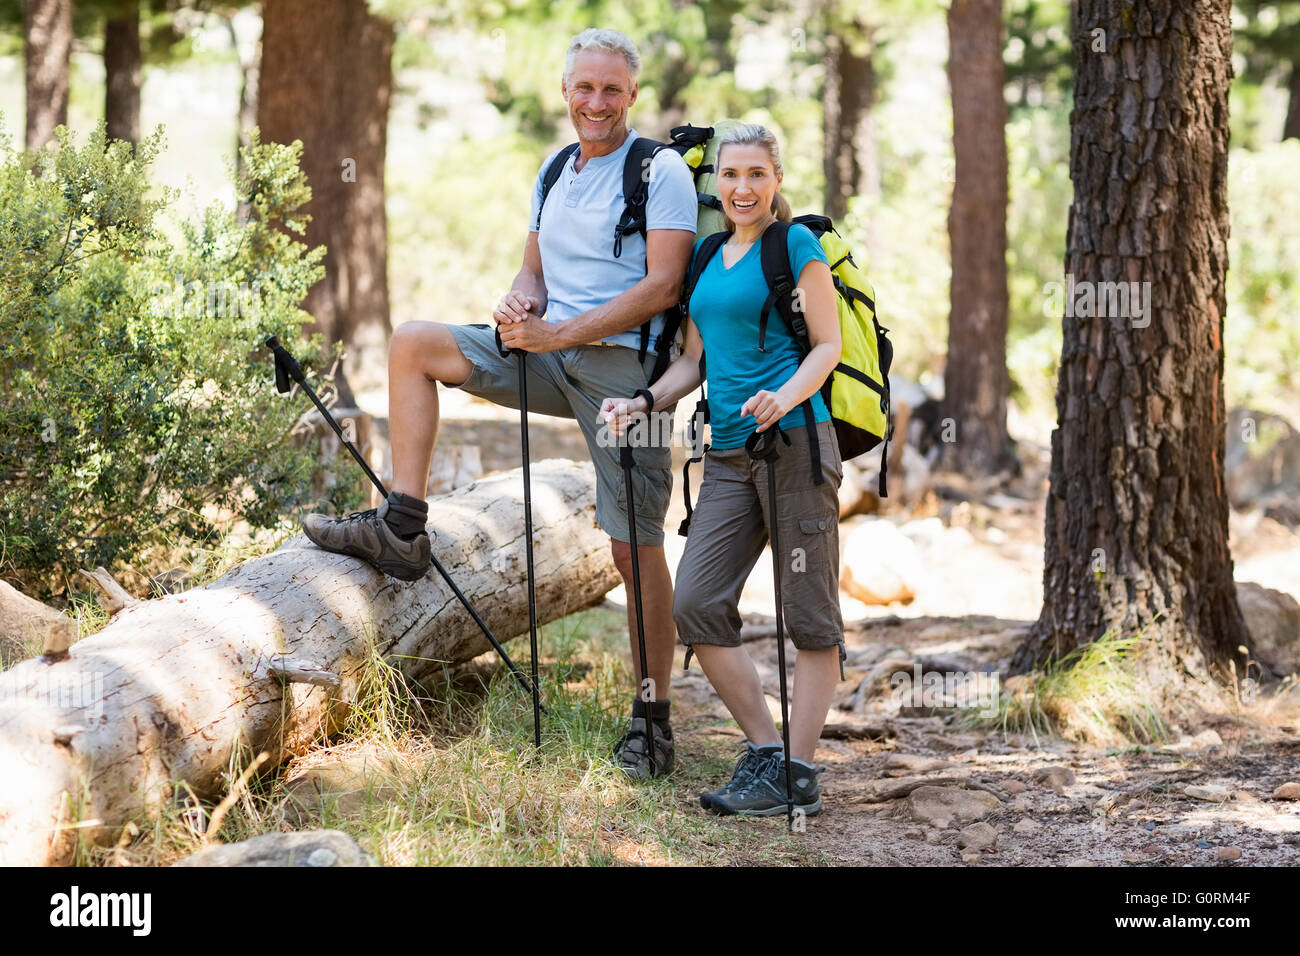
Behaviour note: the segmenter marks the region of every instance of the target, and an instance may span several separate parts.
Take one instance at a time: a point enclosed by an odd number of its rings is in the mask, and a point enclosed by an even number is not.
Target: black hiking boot
[[[638,780],[648,780],[654,777],[662,777],[671,772],[675,764],[675,749],[671,727],[666,721],[656,720],[654,724],[654,759],[652,763],[649,752],[646,717],[636,716],[631,718],[629,731],[619,740],[614,749],[614,757],[623,771],[628,777]]]
[[[720,794],[707,808],[722,815],[773,816],[786,813],[785,768],[785,754],[779,750],[764,758],[754,774],[743,784],[734,790]],[[826,769],[823,765],[810,767],[794,760],[791,765],[791,776],[793,807],[807,817],[821,812],[822,808],[817,778]]]
[[[722,787],[699,795],[701,806],[707,809],[714,809],[713,805],[714,801],[746,784],[774,753],[782,752],[782,745],[778,744],[756,747],[751,741],[746,741],[746,750],[736,763],[731,780]]]
[[[423,527],[404,536],[399,535],[386,518],[392,508],[390,500],[385,500],[378,508],[352,514],[347,518],[339,519],[316,513],[306,515],[302,521],[303,530],[309,539],[323,550],[352,556],[365,561],[386,574],[405,581],[414,581],[423,577],[431,566],[431,543]]]

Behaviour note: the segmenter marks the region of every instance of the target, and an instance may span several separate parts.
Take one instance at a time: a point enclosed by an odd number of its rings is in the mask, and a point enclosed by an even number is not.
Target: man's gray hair
[[[590,28],[580,33],[573,38],[567,50],[563,78],[565,85],[569,83],[578,53],[587,50],[592,50],[620,54],[624,56],[633,82],[637,80],[641,67],[641,58],[635,45],[624,33],[611,29]]]

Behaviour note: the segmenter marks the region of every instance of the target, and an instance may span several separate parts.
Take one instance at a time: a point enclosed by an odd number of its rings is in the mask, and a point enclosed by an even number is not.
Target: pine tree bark
[[[38,150],[52,139],[56,127],[68,123],[69,67],[72,38],[72,0],[26,0],[24,21],[26,108],[25,144],[27,149]]]
[[[1070,174],[1074,185],[1066,254],[1067,291],[1046,526],[1043,612],[1012,662],[1012,672],[1027,670],[1113,631],[1128,637],[1140,631],[1149,650],[1138,659],[1155,699],[1168,704],[1217,694],[1214,682],[1247,676],[1239,645],[1252,646],[1238,608],[1228,541],[1228,505],[1224,484],[1225,420],[1223,337],[1229,220],[1227,188],[1231,55],[1230,0],[1152,0],[1136,7],[1125,0],[1082,0],[1073,25],[1075,82]],[[1125,309],[1101,308],[1100,283],[1140,283]],[[1146,309],[1132,304],[1137,290]]]
[[[394,39],[393,24],[370,14],[365,0],[267,0],[262,4],[263,30],[257,118],[263,142],[303,141],[303,167],[313,192],[306,243],[326,245],[326,277],[311,290],[303,304],[329,342],[342,341],[349,351],[343,367],[345,378],[354,379],[363,366],[382,377],[391,327],[388,298],[385,197],[386,136],[392,81],[391,58]],[[345,381],[340,388],[341,404],[356,404]]]
[[[107,135],[111,138],[125,140],[138,145],[140,134],[140,112],[142,73],[142,58],[139,28],[139,6],[137,0],[130,0],[106,19],[104,49],[106,80],[105,114]]]
[[[847,215],[849,199],[854,196],[875,193],[879,187],[875,140],[871,117],[876,82],[872,58],[872,38],[869,26],[856,21],[844,26],[831,26],[827,36],[823,106],[825,201],[826,214],[837,221]]]
[[[1013,465],[1006,423],[1006,403],[1010,385],[1005,359],[1008,310],[1006,259],[1007,160],[1001,0],[954,0],[948,12],[949,54],[948,73],[952,95],[955,179],[948,222],[952,267],[944,413],[954,424],[954,440],[946,445],[943,466],[972,475],[993,475]]]

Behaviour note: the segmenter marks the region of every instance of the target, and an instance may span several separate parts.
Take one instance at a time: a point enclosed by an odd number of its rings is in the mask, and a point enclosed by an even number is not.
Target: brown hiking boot
[[[408,582],[422,578],[431,566],[431,545],[427,533],[421,531],[410,540],[399,537],[384,517],[389,511],[389,502],[385,501],[376,509],[353,513],[347,518],[339,519],[316,513],[306,515],[302,521],[303,530],[311,541],[324,550],[360,558],[388,575]]]

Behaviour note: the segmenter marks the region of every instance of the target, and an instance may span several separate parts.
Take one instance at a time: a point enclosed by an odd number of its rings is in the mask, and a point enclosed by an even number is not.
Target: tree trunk
[[[1156,699],[1213,695],[1212,680],[1247,676],[1238,645],[1251,646],[1236,600],[1228,541],[1228,503],[1224,488],[1225,417],[1223,337],[1229,220],[1227,185],[1231,36],[1228,0],[1157,0],[1135,7],[1123,0],[1083,0],[1073,30],[1076,71],[1071,153],[1073,192],[1067,244],[1065,314],[1046,524],[1044,606],[1033,632],[1013,658],[1012,671],[1024,671],[1112,631],[1128,637],[1142,630],[1154,653],[1139,657]],[[1101,283],[1143,283],[1123,296]]]
[[[140,107],[142,76],[142,60],[139,27],[139,8],[137,0],[131,0],[106,19],[104,49],[104,59],[106,74],[106,93],[105,110],[107,134],[110,138],[125,140],[137,145],[140,137]]]
[[[875,78],[872,59],[872,37],[869,27],[856,21],[846,26],[833,26],[827,37],[826,74],[823,101],[823,159],[826,215],[838,221],[847,214],[849,197],[879,192],[879,177],[871,112],[875,91]]]
[[[1006,422],[1009,378],[1006,367],[1006,338],[1008,318],[1006,259],[1007,160],[1001,0],[954,0],[948,13],[949,55],[948,70],[953,110],[955,178],[948,222],[952,265],[944,414],[954,424],[953,440],[945,446],[943,466],[972,475],[993,475],[1013,464]]]
[[[28,149],[38,150],[53,138],[56,126],[67,124],[69,87],[69,64],[72,39],[72,0],[26,0],[24,41],[25,46],[26,120],[25,142]]]
[[[154,814],[177,792],[174,782],[183,780],[204,799],[219,796],[236,747],[247,757],[266,750],[274,763],[309,746],[335,727],[355,694],[373,647],[415,681],[440,672],[444,661],[466,661],[490,649],[487,640],[434,571],[410,585],[391,579],[354,558],[323,552],[297,536],[266,557],[245,563],[208,586],[127,607],[101,632],[73,645],[63,660],[33,659],[0,674],[0,865],[70,864],[77,834],[99,845],[115,840],[125,822]],[[527,631],[521,481],[516,470],[431,500],[434,552],[500,639]],[[537,607],[542,621],[553,620],[595,602],[618,582],[606,537],[594,524],[594,476],[591,465],[551,459],[532,466]],[[99,824],[69,830],[68,823],[92,820]]]
[[[310,291],[303,305],[329,342],[343,341],[349,353],[342,369],[346,378],[355,380],[363,367],[374,381],[382,380],[391,328],[388,296],[385,197],[386,137],[391,88],[392,23],[369,14],[365,0],[267,0],[263,4],[263,30],[257,118],[263,142],[303,141],[303,167],[313,192],[306,242],[326,245],[326,277]],[[346,381],[339,388],[342,404],[356,404]]]
[[[1296,138],[1300,139],[1300,66],[1293,66],[1290,79],[1288,108],[1284,124],[1282,139]]]

